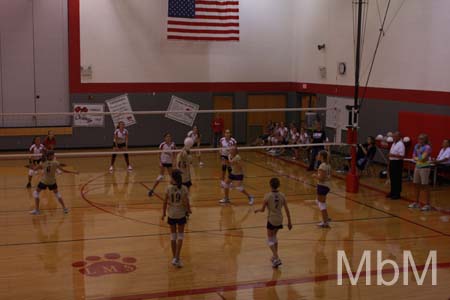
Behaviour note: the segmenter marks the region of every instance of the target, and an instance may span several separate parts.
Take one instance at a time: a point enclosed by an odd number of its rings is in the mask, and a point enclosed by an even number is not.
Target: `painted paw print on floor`
[[[72,263],[73,268],[78,268],[80,273],[86,276],[97,277],[108,275],[117,274],[123,274],[130,273],[135,271],[137,267],[134,265],[137,260],[132,257],[124,257],[122,258],[120,254],[116,253],[107,253],[103,257],[97,256],[89,256],[85,258],[85,261],[80,261]]]

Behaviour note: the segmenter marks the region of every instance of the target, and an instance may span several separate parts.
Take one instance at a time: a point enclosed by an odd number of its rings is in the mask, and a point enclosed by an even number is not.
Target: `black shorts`
[[[172,168],[173,166],[173,164],[171,163],[160,163],[161,166],[165,168]]]
[[[224,160],[229,161],[229,160],[228,156],[222,155],[221,154],[221,159]]]
[[[40,181],[37,187],[41,190],[46,190],[47,188],[51,191],[56,190],[58,188],[56,183],[52,185],[47,185],[41,182]]]
[[[117,147],[116,144],[113,144],[113,147],[116,147],[120,149],[121,149],[126,147],[126,143],[119,143],[121,144],[117,144]]]
[[[173,219],[169,217],[168,220],[168,224],[171,225],[183,225],[187,223],[187,221],[186,217],[185,217],[178,219]]]
[[[243,181],[244,177],[244,175],[240,174],[242,175],[238,175],[230,174],[229,177],[230,180],[235,181]]]
[[[269,222],[267,222],[267,229],[272,230],[279,230],[283,228],[283,225],[275,226],[273,225]]]
[[[33,165],[39,165],[42,161],[42,159],[34,160],[33,158],[31,161],[30,159],[30,164]]]
[[[321,184],[317,185],[317,194],[322,196],[326,196],[330,191],[330,188],[326,186],[320,185]]]
[[[187,186],[185,187],[190,188],[192,186],[192,182],[190,181],[186,181],[188,182],[183,182],[182,185]]]

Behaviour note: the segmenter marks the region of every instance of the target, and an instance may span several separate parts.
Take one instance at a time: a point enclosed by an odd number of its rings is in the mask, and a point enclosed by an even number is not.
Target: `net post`
[[[358,142],[358,131],[357,127],[350,123],[347,127],[347,142],[350,146],[350,152],[352,160],[350,166],[350,172],[348,172],[346,179],[346,189],[347,193],[358,193],[359,189],[359,178],[356,172],[356,145]],[[353,117],[356,112],[354,107],[346,107],[349,111],[349,120],[354,119]]]

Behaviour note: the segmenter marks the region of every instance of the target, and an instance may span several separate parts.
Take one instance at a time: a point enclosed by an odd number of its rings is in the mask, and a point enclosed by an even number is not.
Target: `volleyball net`
[[[51,147],[58,152],[58,157],[75,157],[108,156],[114,154],[145,155],[179,150],[162,149],[154,148],[164,142],[164,135],[171,134],[170,140],[180,149],[183,145],[184,139],[190,134],[194,140],[193,153],[210,153],[219,151],[224,146],[220,144],[220,138],[224,137],[226,131],[242,151],[266,151],[275,155],[284,154],[300,148],[306,149],[313,146],[342,147],[346,145],[342,141],[342,130],[345,124],[338,124],[336,108],[269,108],[201,110],[195,107],[185,105],[171,106],[168,110],[140,111],[125,110],[117,111],[105,111],[102,105],[75,106],[73,112],[23,113],[0,113],[1,124],[8,123],[8,126],[1,126],[2,137],[1,150],[14,152],[0,153],[0,159],[18,159],[30,157],[29,149],[35,137],[40,137],[38,143],[47,144],[48,135],[54,135],[55,139]],[[117,138],[116,133],[120,123],[128,136],[127,143],[128,148],[120,147],[113,147]],[[32,122],[41,126],[18,128],[15,124],[27,125]],[[324,131],[324,138],[313,136],[319,129]],[[59,126],[60,123],[69,124],[63,127]],[[69,129],[60,133],[62,128]],[[332,127],[328,126],[332,122]]]

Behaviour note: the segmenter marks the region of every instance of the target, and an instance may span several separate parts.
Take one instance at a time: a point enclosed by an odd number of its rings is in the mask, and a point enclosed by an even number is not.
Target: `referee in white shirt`
[[[401,139],[401,136],[399,132],[394,132],[393,137],[394,141],[391,147],[389,154],[389,169],[390,183],[391,187],[390,192],[387,197],[392,199],[397,200],[401,198],[402,184],[403,162],[405,155],[405,147]]]

